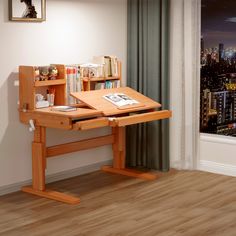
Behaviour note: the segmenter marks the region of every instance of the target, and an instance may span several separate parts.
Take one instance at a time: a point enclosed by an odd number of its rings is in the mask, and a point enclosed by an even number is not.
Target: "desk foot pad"
[[[134,169],[130,169],[126,168],[122,169],[114,168],[111,166],[103,166],[101,169],[106,172],[112,173],[119,174],[132,177],[139,178],[147,180],[153,180],[157,179],[158,176],[156,174],[148,172],[144,172],[138,171]]]
[[[72,205],[78,204],[80,203],[80,199],[76,197],[71,196],[60,192],[49,190],[42,191],[33,189],[31,186],[25,186],[27,187],[22,187],[22,191],[28,193],[36,195],[42,197],[58,201],[63,202],[69,204],[74,204]]]

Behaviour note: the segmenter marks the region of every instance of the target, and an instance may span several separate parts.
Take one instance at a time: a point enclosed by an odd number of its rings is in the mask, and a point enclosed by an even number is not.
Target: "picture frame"
[[[46,0],[9,0],[9,19],[10,21],[29,22],[41,22],[46,20]]]

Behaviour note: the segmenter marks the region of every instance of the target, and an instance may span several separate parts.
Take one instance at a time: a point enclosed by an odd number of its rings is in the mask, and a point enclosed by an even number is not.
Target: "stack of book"
[[[68,105],[72,104],[76,104],[77,102],[77,100],[71,96],[70,95],[71,92],[78,92],[82,91],[82,83],[80,73],[80,66],[78,65],[70,65],[66,66],[66,93],[67,103]]]
[[[102,89],[119,88],[120,86],[120,80],[114,80],[112,81],[98,82],[95,84],[95,88],[93,89],[97,90]]]
[[[104,65],[102,64],[87,63],[85,64],[81,64],[80,67],[80,71],[81,77],[86,77],[90,78],[97,77],[104,77]]]
[[[118,76],[118,61],[116,56],[96,56],[94,57],[93,58],[93,62],[97,64],[103,65],[104,67],[104,77],[108,77],[113,76],[115,77]]]
[[[84,77],[90,77],[88,78],[97,77],[117,77],[118,75],[118,61],[116,56],[95,56],[97,57],[93,57],[93,63],[82,64],[80,65],[81,69],[81,76]]]

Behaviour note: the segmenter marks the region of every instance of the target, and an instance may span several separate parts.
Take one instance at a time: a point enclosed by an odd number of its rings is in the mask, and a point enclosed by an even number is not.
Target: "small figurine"
[[[48,80],[49,71],[49,67],[47,66],[43,66],[45,67],[39,67],[40,77],[40,81],[43,81]]]
[[[49,78],[47,79],[51,80],[55,80],[58,74],[58,71],[56,67],[54,66],[50,66],[49,69],[49,77],[48,75]]]
[[[39,78],[40,74],[39,69],[38,67],[35,67],[35,81],[39,81],[40,80],[40,76]]]

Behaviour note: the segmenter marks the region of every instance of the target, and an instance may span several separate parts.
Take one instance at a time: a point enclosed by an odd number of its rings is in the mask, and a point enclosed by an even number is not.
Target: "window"
[[[206,133],[211,133],[223,135],[236,136],[236,10],[236,0],[230,0],[225,1],[219,0],[202,0],[201,10],[202,14],[201,21],[202,23],[201,28],[202,32],[201,41],[201,90],[200,121],[200,131]]]

